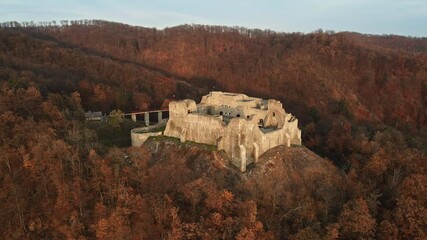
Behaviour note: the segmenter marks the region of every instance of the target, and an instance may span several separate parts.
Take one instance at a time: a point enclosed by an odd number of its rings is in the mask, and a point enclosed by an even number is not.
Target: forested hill
[[[82,99],[82,105],[86,110],[101,111],[108,113],[115,108],[126,112],[138,110],[157,109],[163,105],[167,105],[169,99],[176,98],[196,98],[207,91],[200,88],[191,86],[181,78],[160,70],[153,69],[143,64],[120,59],[115,56],[103,52],[85,49],[56,39],[44,34],[35,33],[33,28],[0,28],[0,79],[9,81],[13,85],[19,87],[26,87],[31,82],[36,83],[44,96],[50,93],[62,93],[67,94],[78,91]]]
[[[319,30],[310,34],[276,32],[238,27],[186,25],[160,30],[102,21],[61,21],[61,25],[50,23],[0,23],[0,204],[0,229],[5,239],[322,239],[426,239],[427,233],[427,111],[427,39],[397,36],[377,36],[346,32],[340,33]],[[124,124],[133,122],[114,118],[107,123],[94,123],[99,129],[84,120],[84,111],[93,110],[107,112],[118,109],[126,112],[164,107],[170,100],[188,98],[197,99],[212,90],[236,91],[255,96],[281,100],[286,110],[297,116],[303,135],[303,146],[288,148],[281,146],[268,151],[257,166],[248,166],[248,173],[241,173],[227,162],[227,157],[213,147],[168,138],[153,138],[141,147],[117,148],[100,140],[104,135],[117,139],[116,131],[129,136]],[[100,129],[107,129],[109,134],[101,134]]]
[[[290,111],[304,115],[312,108],[322,112],[328,112],[339,102],[344,102],[356,119],[385,121],[390,124],[404,124],[418,128],[426,123],[425,105],[427,70],[427,38],[409,38],[397,36],[376,36],[351,33],[337,33],[318,31],[310,34],[292,33],[280,33],[235,27],[186,25],[159,30],[106,22],[91,22],[91,24],[76,24],[64,27],[27,28],[24,32],[43,34],[59,41],[89,50],[95,51],[135,63],[144,64],[169,73],[195,80],[198,84],[209,86],[215,85],[216,89],[245,93],[283,100]]]
[[[417,128],[426,125],[427,39],[396,36],[377,36],[352,33],[338,33],[318,31],[309,34],[293,33],[278,33],[273,31],[219,26],[185,25],[159,30],[151,28],[135,27],[122,24],[102,21],[77,21],[59,26],[44,26],[3,29],[3,48],[10,50],[11,43],[16,45],[13,55],[20,51],[21,55],[13,56],[25,61],[42,61],[45,57],[58,64],[68,60],[61,58],[63,54],[43,44],[52,43],[69,51],[78,49],[79,54],[73,53],[71,60],[76,60],[86,69],[78,69],[83,75],[76,83],[84,94],[83,99],[90,98],[95,102],[105,102],[105,99],[93,99],[92,93],[96,90],[102,95],[113,85],[121,84],[126,89],[116,95],[126,95],[116,105],[121,108],[141,109],[141,102],[158,101],[171,96],[175,90],[166,79],[157,80],[160,72],[167,76],[185,79],[192,85],[213,89],[239,92],[282,100],[288,110],[302,116],[307,116],[310,111],[331,113],[337,105],[344,104],[349,112],[356,120],[383,121],[389,124]],[[32,43],[28,46],[10,39],[10,31],[19,32],[21,38],[25,36],[25,41],[35,41],[40,44]],[[99,60],[99,56],[103,56],[102,61],[113,62],[122,70],[111,67],[105,69],[95,66]],[[136,85],[138,93],[130,99],[128,89],[133,91]],[[37,52],[41,55],[28,59],[28,55]],[[97,79],[98,85],[94,85],[91,77]],[[77,67],[68,64],[60,68]],[[147,71],[152,73],[157,77],[147,76]],[[144,73],[139,72],[135,68],[144,69]],[[151,85],[159,85],[164,82],[162,86],[157,88]],[[115,103],[110,102],[108,106],[112,107]],[[303,118],[305,123],[311,120]],[[125,67],[132,68],[129,72]],[[94,59],[94,53],[98,58]]]
[[[192,98],[196,100],[211,90],[220,90],[245,93],[250,95],[281,100],[286,110],[299,118],[305,144],[318,153],[338,161],[343,156],[330,148],[326,142],[336,134],[354,134],[354,130],[363,126],[370,134],[387,126],[409,133],[415,146],[425,146],[427,115],[427,38],[412,38],[400,36],[376,36],[348,32],[338,33],[319,30],[310,34],[294,33],[281,33],[265,30],[221,26],[185,25],[160,30],[153,28],[136,27],[118,23],[94,20],[62,21],[60,25],[48,22],[37,25],[30,23],[2,23],[0,30],[0,78],[8,81],[17,86],[25,87],[31,82],[37,82],[42,94],[79,92],[85,110],[101,110],[107,113],[116,108],[126,112],[164,107],[173,99]]]

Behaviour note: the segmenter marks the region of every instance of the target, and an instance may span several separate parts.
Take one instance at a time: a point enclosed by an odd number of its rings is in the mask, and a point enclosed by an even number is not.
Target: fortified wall
[[[166,123],[166,119],[162,119],[159,123],[149,126],[137,128],[131,130],[131,140],[132,146],[136,146],[138,147],[142,145],[149,137],[162,135],[161,127],[165,127]]]
[[[289,147],[292,145],[301,145],[301,131],[298,127],[298,121],[291,113],[286,113],[280,101],[272,100],[264,100],[260,98],[249,97],[244,94],[239,94],[214,91],[203,97],[200,103],[196,104],[194,100],[190,100],[174,101],[169,104],[169,118],[163,135],[179,138],[182,142],[191,141],[219,146],[218,150],[225,150],[229,155],[234,165],[240,168],[242,172],[246,171],[246,166],[251,163],[257,163],[260,155],[270,149],[279,145],[285,145]]]

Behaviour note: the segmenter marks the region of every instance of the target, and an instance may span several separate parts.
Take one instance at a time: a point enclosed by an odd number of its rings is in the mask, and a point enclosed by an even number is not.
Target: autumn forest
[[[239,27],[196,25],[183,25],[160,30],[97,20],[45,22],[41,24],[8,22],[0,25],[0,239],[326,239],[427,239],[427,39],[389,35],[367,35],[350,32],[317,31],[310,33],[285,33]],[[197,100],[212,90],[239,92],[253,96],[280,100],[286,110],[299,117],[303,146],[288,148],[280,146],[264,154],[260,166],[250,166],[245,174],[228,163],[227,155],[213,147],[176,141],[168,138],[151,138],[141,147],[129,147],[129,130],[137,124],[125,119],[114,119],[104,126],[86,122],[84,112],[91,110],[108,114],[114,110],[129,112],[165,108],[171,100],[190,98]]]

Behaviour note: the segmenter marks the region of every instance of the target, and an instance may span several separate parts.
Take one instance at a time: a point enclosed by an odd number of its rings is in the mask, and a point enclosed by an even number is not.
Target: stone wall
[[[196,142],[214,145],[218,145],[220,137],[224,134],[225,124],[220,116],[216,117],[208,115],[205,115],[194,113],[190,114],[186,114],[185,116],[173,116],[173,118],[171,114],[165,131],[165,135],[168,136],[179,138],[183,141],[194,141]]]
[[[251,164],[249,163],[255,162],[254,149],[254,143],[263,138],[263,133],[259,129],[258,125],[252,122],[242,118],[233,118],[226,127],[222,137],[218,145],[218,150],[225,150],[229,155],[232,161],[235,165],[240,167],[240,164],[242,152],[241,153],[243,146],[244,148],[246,158],[245,160],[246,164]]]
[[[166,118],[160,122],[160,123],[146,127],[136,128],[131,130],[131,140],[132,146],[136,146],[137,147],[141,146],[150,136],[159,136],[163,134],[163,132],[162,131],[154,132],[153,131],[160,128],[165,126],[167,122]]]
[[[134,146],[138,147],[142,145],[150,136],[158,136],[162,135],[162,132],[153,132],[139,133],[135,133],[131,132],[131,136],[132,146]]]
[[[222,105],[227,106],[233,108],[240,107],[238,106],[254,108],[262,102],[261,98],[248,97],[248,96],[244,94],[232,93],[227,93],[216,91],[212,91],[207,95],[202,97],[200,104],[210,105],[215,106],[220,106]]]
[[[187,100],[177,101],[173,101],[169,103],[169,110],[170,118],[175,117],[184,117],[189,113],[194,112],[197,110],[197,106],[194,100],[193,100],[185,99]]]
[[[223,150],[228,153],[233,163],[242,171],[246,171],[246,165],[258,161],[259,156],[274,147],[281,145],[292,146],[290,144],[301,145],[301,132],[298,128],[298,120],[290,114],[286,113],[280,101],[272,100],[264,100],[257,98],[252,98],[243,94],[239,94],[216,92],[211,92],[210,94],[203,97],[201,103],[197,106],[193,100],[186,100],[169,103],[170,117],[163,135],[179,138],[182,142],[191,141],[213,145],[217,145],[219,150]]]

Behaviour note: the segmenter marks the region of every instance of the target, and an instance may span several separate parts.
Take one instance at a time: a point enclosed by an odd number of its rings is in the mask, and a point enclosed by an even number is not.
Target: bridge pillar
[[[134,113],[132,113],[131,116],[132,121],[136,122],[137,121],[136,116],[136,114]]]
[[[149,124],[149,112],[145,112],[144,115],[145,125],[148,126],[149,126],[150,122]]]
[[[162,120],[162,111],[158,111],[158,122],[160,123]]]

